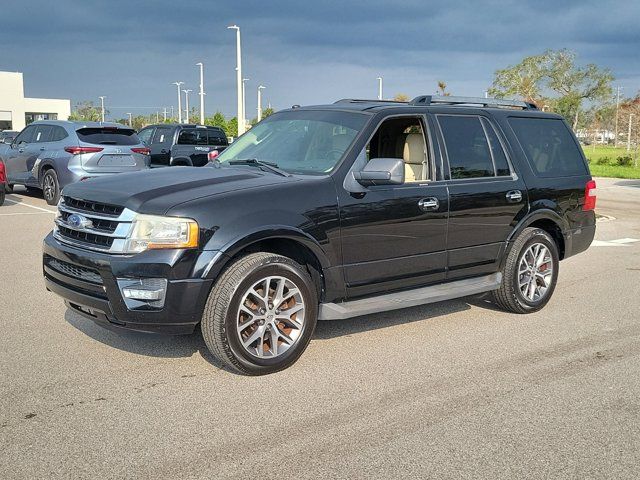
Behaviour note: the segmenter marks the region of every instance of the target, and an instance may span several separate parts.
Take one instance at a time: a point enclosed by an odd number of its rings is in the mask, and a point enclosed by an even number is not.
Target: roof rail
[[[449,105],[479,105],[485,107],[501,107],[520,108],[526,110],[538,110],[534,104],[527,102],[515,100],[475,97],[442,96],[428,95],[421,95],[410,101],[408,105],[432,105],[436,104]]]
[[[404,101],[389,100],[369,99],[357,99],[346,98],[335,101],[334,104],[347,103],[400,103],[404,104],[409,103]]]

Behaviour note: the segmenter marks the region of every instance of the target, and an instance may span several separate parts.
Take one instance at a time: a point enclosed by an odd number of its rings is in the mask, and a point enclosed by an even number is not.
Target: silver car
[[[4,161],[6,169],[8,190],[12,189],[14,185],[25,185],[28,190],[35,189],[42,190],[45,199],[49,205],[57,204],[62,189],[68,184],[94,177],[147,169],[150,163],[149,150],[138,138],[135,130],[120,124],[110,123],[58,121],[38,121],[29,125],[14,139],[0,151],[0,160]]]

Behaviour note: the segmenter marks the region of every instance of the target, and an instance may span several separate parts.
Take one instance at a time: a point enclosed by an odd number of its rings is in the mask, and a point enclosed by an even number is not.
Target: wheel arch
[[[175,158],[170,159],[170,166],[193,166],[193,164],[192,160],[188,157],[179,157]]]
[[[41,188],[44,185],[42,185],[44,174],[49,170],[53,170],[57,173],[53,159],[46,158],[48,159],[43,159],[38,163],[37,170],[37,178],[38,184]]]
[[[547,209],[534,210],[533,212],[521,220],[508,238],[508,243],[512,243],[521,233],[525,228],[530,227],[539,228],[547,232],[553,239],[557,245],[560,261],[565,257],[567,250],[567,239],[565,233],[568,229],[567,222],[557,213],[552,210]]]

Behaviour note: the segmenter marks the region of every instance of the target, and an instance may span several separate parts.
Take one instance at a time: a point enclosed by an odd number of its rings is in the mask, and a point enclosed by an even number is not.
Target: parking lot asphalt
[[[201,334],[182,337],[111,333],[66,310],[61,299],[45,291],[41,270],[41,240],[51,228],[54,210],[36,195],[17,190],[0,210],[0,478],[422,478],[640,478],[640,240],[640,198],[640,181],[598,179],[598,213],[615,217],[598,223],[597,246],[561,263],[558,286],[549,305],[539,313],[522,316],[499,311],[482,298],[475,297],[336,322],[321,322],[306,353],[292,368],[270,376],[251,378],[223,371],[207,352]]]

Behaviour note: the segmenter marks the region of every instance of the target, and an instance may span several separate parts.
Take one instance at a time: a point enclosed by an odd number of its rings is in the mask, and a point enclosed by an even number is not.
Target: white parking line
[[[630,245],[628,244],[639,242],[640,240],[631,238],[623,238],[621,239],[617,239],[608,241],[596,240],[592,242],[591,246],[600,247],[626,247]]]
[[[36,206],[25,203],[9,199],[10,198],[5,198],[5,202],[11,203],[12,204],[24,206],[45,212],[54,214],[56,213],[55,211]]]
[[[45,212],[22,212],[4,213],[0,213],[0,216],[11,216],[30,215],[42,215],[46,213],[53,213],[49,211]]]

